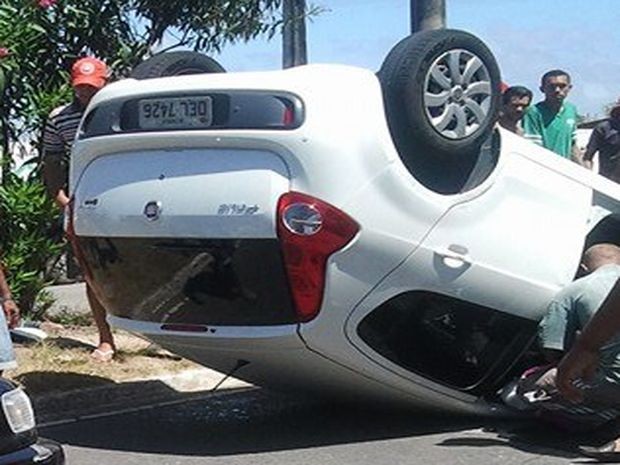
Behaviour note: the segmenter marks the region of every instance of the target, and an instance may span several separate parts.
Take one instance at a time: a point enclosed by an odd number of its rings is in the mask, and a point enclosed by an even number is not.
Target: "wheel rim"
[[[484,62],[477,56],[469,51],[462,49],[456,49],[445,52],[434,61],[426,75],[424,89],[424,104],[426,115],[434,129],[445,138],[456,140],[466,138],[482,127],[489,114],[492,98],[492,88],[490,74]]]

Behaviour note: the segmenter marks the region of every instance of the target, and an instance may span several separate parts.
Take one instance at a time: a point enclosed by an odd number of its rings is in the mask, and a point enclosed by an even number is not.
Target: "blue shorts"
[[[0,304],[0,371],[17,367],[12,343],[4,311]]]

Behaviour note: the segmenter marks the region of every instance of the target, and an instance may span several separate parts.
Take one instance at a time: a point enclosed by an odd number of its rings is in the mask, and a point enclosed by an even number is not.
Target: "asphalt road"
[[[551,464],[590,463],[573,452],[576,439],[530,423],[490,423],[484,420],[437,416],[393,409],[371,409],[366,406],[336,404],[304,399],[290,399],[258,389],[250,392],[225,394],[175,405],[113,415],[43,428],[41,435],[64,443],[69,465],[119,465],[260,464],[382,465],[411,464]]]

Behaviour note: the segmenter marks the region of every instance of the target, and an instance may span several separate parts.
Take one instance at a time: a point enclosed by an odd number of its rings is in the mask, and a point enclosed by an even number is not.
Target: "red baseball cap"
[[[73,64],[71,71],[71,83],[73,87],[80,85],[90,85],[99,89],[106,85],[108,74],[107,65],[100,60],[93,57],[86,57],[78,60]]]

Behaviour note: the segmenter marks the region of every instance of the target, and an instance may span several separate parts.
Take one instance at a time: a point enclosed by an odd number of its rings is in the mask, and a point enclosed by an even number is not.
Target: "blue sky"
[[[572,74],[574,87],[569,99],[577,105],[581,113],[595,115],[603,113],[604,106],[620,97],[620,0],[447,0],[447,27],[463,29],[476,34],[487,43],[498,59],[504,80],[510,84],[523,84],[534,91],[536,100],[541,97],[538,87],[540,75],[548,69],[563,68]],[[316,63],[343,63],[377,70],[388,51],[396,42],[409,33],[409,0],[306,0],[311,4],[322,7],[326,10],[307,24],[309,62]],[[270,41],[258,40],[245,44],[227,45],[217,59],[230,71],[278,69],[281,65],[281,39],[277,36]]]

